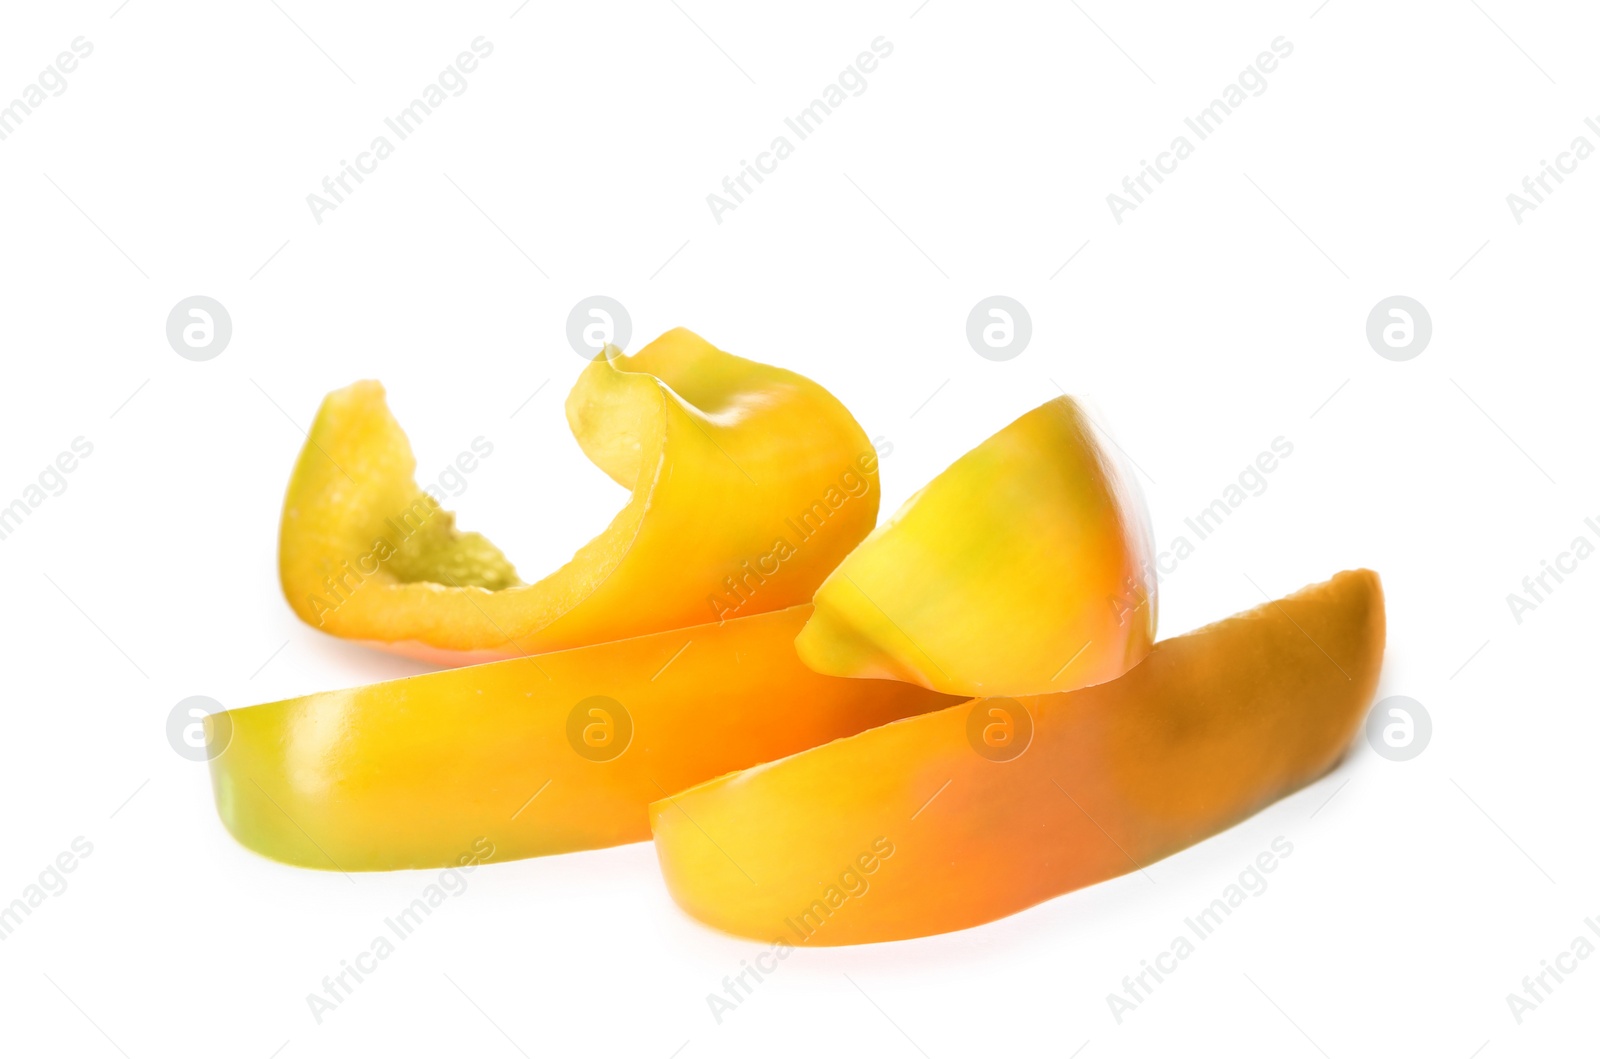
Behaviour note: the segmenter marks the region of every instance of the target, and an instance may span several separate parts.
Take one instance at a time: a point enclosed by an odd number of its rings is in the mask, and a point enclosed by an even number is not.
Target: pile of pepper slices
[[[630,357],[610,347],[584,370],[565,405],[570,427],[588,459],[633,494],[607,528],[551,576],[526,585],[493,543],[466,532],[415,481],[415,459],[376,382],[359,383],[327,396],[292,474],[279,535],[281,586],[299,616],[327,633],[458,669],[227,711],[206,719],[214,790],[222,822],[244,846],[290,865],[345,871],[442,867],[590,849],[653,838],[671,895],[695,918],[735,934],[788,944],[847,944],[908,938],[969,927],[1146,865],[1231,825],[1327,772],[1347,747],[1376,688],[1386,635],[1382,589],[1373,571],[1355,570],[1183,636],[1156,643],[1156,588],[1143,503],[1076,403],[1060,396],[1027,413],[956,461],[879,526],[877,456],[859,424],[829,392],[801,375],[727,354],[679,328]]]

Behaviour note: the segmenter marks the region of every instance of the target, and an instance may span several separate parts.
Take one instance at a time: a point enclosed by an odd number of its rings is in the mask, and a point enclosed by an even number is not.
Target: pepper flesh
[[[843,676],[894,678],[962,695],[1016,695],[1068,690],[1116,678],[1145,656],[1156,635],[1156,594],[1148,526],[1141,499],[1096,439],[1092,423],[1072,399],[1062,396],[1029,412],[953,463],[868,536],[824,581],[814,597],[816,612],[796,644],[803,660],[818,671]]]
[[[492,663],[239,709],[208,719],[208,739],[229,738],[211,766],[219,816],[240,843],[273,859],[307,867],[349,871],[450,866],[488,840],[496,861],[649,840],[648,802],[695,783],[905,716],[950,705],[954,698],[896,682],[848,680],[817,675],[799,662],[791,644],[810,607],[802,607],[522,659]]]
[[[714,927],[764,941],[825,945],[886,941],[941,933],[991,921],[1060,894],[1144,867],[1233,824],[1324,774],[1339,759],[1359,725],[1377,684],[1385,637],[1383,598],[1377,574],[1360,569],[1157,646],[1143,663],[1116,681],[1066,694],[976,701],[882,727],[675,794],[650,806],[658,854],[670,892],[686,911]],[[1019,756],[994,761],[989,725],[1010,723],[1013,736],[1031,722],[1032,734]]]
[[[876,453],[858,423],[829,392],[801,375],[727,354],[687,330],[677,328],[630,357],[611,347],[584,370],[565,404],[570,427],[587,457],[633,495],[604,531],[558,570],[535,584],[523,584],[501,552],[480,535],[457,532],[451,515],[414,483],[415,459],[376,382],[361,382],[327,396],[289,482],[280,532],[280,575],[286,598],[302,619],[332,634],[442,664],[465,664],[578,646],[790,607],[808,601],[821,579],[875,524],[879,500]]]

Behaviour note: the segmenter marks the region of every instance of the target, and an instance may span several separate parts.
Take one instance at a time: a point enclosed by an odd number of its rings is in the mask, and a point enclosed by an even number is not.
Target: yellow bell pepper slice
[[[794,654],[793,639],[811,610],[805,605],[750,617],[226,711],[207,719],[208,739],[223,749],[210,763],[217,808],[226,828],[246,847],[287,864],[347,872],[456,865],[463,858],[503,860],[649,840],[648,803],[707,779],[957,700],[907,684],[830,678],[808,670]]]
[[[465,664],[549,651],[786,608],[807,601],[824,576],[874,526],[879,502],[876,453],[852,415],[824,388],[798,374],[724,353],[687,330],[677,328],[630,357],[610,348],[585,369],[565,404],[569,425],[586,456],[633,495],[605,531],[544,580],[525,585],[499,550],[478,534],[460,532],[436,499],[416,486],[412,451],[375,381],[358,383],[327,396],[296,464],[285,501],[280,533],[280,577],[287,600],[302,619],[324,631],[442,664]]]
[[[1361,724],[1379,677],[1385,637],[1383,594],[1376,573],[1360,569],[1156,646],[1142,664],[1115,681],[1065,694],[978,700],[891,724],[662,798],[650,810],[660,862],[673,897],[688,913],[717,928],[766,942],[830,945],[896,940],[951,931],[998,919],[1065,892],[1143,868],[1245,818],[1322,775],[1338,761]]]
[[[1140,661],[1150,649],[1156,629],[1156,588],[1147,515],[1134,485],[1100,445],[1091,421],[1073,400],[1062,396],[1027,413],[953,463],[868,536],[824,581],[815,596],[816,613],[797,641],[801,658],[818,671],[843,676],[894,678],[961,695],[1017,695],[1069,690],[1115,678]]]

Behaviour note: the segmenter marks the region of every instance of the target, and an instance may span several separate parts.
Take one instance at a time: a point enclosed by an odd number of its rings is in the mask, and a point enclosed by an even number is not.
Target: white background
[[[1593,1050],[1600,959],[1589,959],[1519,1026],[1504,999],[1600,916],[1592,665],[1600,558],[1586,562],[1518,625],[1505,599],[1600,514],[1593,473],[1594,256],[1600,161],[1588,161],[1519,225],[1505,198],[1600,115],[1594,13],[1582,5],[1332,0],[1325,4],[865,3],[371,4],[101,2],[8,6],[0,39],[0,102],[83,35],[95,51],[0,147],[0,284],[4,361],[0,504],[11,502],[79,435],[95,450],[1,547],[6,707],[0,750],[0,903],[10,902],[78,835],[95,850],[0,948],[0,1047],[9,1054],[290,1057],[321,1055],[1015,1055],[1534,1056]],[[761,947],[705,929],[674,908],[647,844],[487,867],[319,1026],[304,1001],[432,879],[432,872],[346,876],[280,867],[236,846],[216,820],[205,767],[180,759],[163,734],[169,709],[190,694],[236,706],[422,671],[308,630],[280,598],[273,561],[281,491],[321,395],[361,377],[380,377],[429,477],[481,434],[496,446],[454,506],[536,578],[600,528],[625,495],[585,462],[567,434],[560,403],[583,364],[564,340],[568,310],[598,292],[631,310],[634,348],[680,324],[733,352],[803,371],[832,389],[894,452],[882,462],[886,511],[966,449],[1061,389],[1087,396],[1140,472],[1162,546],[1280,435],[1295,452],[1161,587],[1162,633],[1169,636],[1261,601],[1355,565],[1380,570],[1389,599],[1389,649],[1380,695],[1411,695],[1431,713],[1433,740],[1415,761],[1390,763],[1359,741],[1337,772],[1226,833],[1151,867],[974,931],[896,944],[797,953],[719,1026],[704,999]],[[1105,1001],[1280,834],[1295,851],[1249,903],[1119,1026]],[[305,200],[480,34],[495,52],[344,204],[315,223]],[[1280,35],[1294,53],[1139,209],[1114,222],[1105,199]],[[715,221],[705,200],[881,34],[894,53],[740,208]],[[1363,333],[1372,306],[1394,293],[1419,298],[1434,320],[1432,344],[1403,364],[1379,358]],[[1029,307],[1034,337],[1014,361],[982,360],[964,338],[968,310],[998,292]],[[216,360],[180,360],[163,333],[168,311],[193,293],[225,303],[235,334]]]

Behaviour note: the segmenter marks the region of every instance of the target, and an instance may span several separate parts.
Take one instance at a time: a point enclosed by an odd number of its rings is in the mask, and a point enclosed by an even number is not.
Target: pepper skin
[[[884,941],[936,934],[992,921],[1069,891],[1142,868],[1236,823],[1324,774],[1336,763],[1360,726],[1378,679],[1386,633],[1382,593],[1376,573],[1360,569],[1158,645],[1138,667],[1116,681],[1074,692],[1026,698],[978,700],[893,724],[673,794],[650,807],[658,854],[670,892],[683,909],[715,928],[767,942],[830,945]]]
[[[415,458],[377,383],[362,381],[326,397],[290,481],[280,531],[280,578],[289,603],[303,620],[332,634],[445,665],[466,664],[580,646],[790,607],[807,601],[823,578],[875,524],[879,501],[876,453],[858,424],[831,393],[800,375],[724,353],[687,330],[677,328],[630,357],[611,347],[584,370],[566,403],[568,422],[587,457],[633,495],[604,532],[543,581],[524,585],[500,551],[478,534],[457,531],[451,514],[414,483]]]
[[[211,766],[220,818],[240,843],[273,859],[306,867],[348,871],[452,866],[488,841],[498,861],[650,839],[647,805],[671,791],[909,715],[951,705],[956,699],[902,683],[831,678],[810,672],[794,655],[793,640],[811,608],[802,607],[521,659],[504,661],[227,711],[207,719],[208,739],[224,747]]]
[[[1029,412],[950,465],[864,540],[817,589],[815,614],[796,644],[803,660],[818,671],[843,676],[893,678],[964,696],[1033,694],[1070,690],[1116,678],[1140,661],[1150,649],[1156,630],[1156,590],[1149,530],[1142,500],[1098,442],[1091,421],[1070,398],[1060,397]]]

